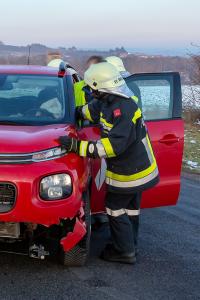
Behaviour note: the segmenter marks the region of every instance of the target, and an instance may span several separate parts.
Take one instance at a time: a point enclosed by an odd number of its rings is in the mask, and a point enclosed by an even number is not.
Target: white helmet
[[[54,59],[50,61],[47,66],[55,68],[59,68],[60,64],[60,63],[65,62],[61,59]]]
[[[63,63],[63,67],[67,68],[68,73],[70,73],[70,75],[78,74],[76,70],[71,67],[68,62],[66,62],[61,59],[54,59],[52,60],[48,63],[49,68],[50,67],[51,67],[59,69],[61,63]]]
[[[126,70],[123,63],[122,59],[116,56],[110,56],[105,59],[105,60],[114,66],[115,66],[118,71],[118,72],[122,72],[126,71]]]
[[[100,63],[91,65],[84,75],[84,79],[85,83],[95,90],[102,91],[100,90],[111,89],[116,88],[125,84],[125,81],[115,67],[111,64],[107,62],[104,62]]]
[[[131,90],[129,89],[121,75],[113,65],[107,62],[104,62],[100,63],[91,65],[84,75],[84,80],[86,84],[90,86],[93,90],[97,90],[100,92],[122,96],[126,98],[130,98],[133,94]]]

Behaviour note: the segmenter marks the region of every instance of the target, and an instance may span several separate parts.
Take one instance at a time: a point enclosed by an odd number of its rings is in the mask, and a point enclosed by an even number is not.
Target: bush
[[[189,108],[191,109],[187,108],[189,109],[184,109],[183,112],[183,118],[185,122],[185,123],[189,124],[193,124],[198,122],[200,119],[200,109],[195,109]]]

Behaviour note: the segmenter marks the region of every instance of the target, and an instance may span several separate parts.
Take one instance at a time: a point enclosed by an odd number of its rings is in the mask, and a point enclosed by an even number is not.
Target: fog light
[[[71,177],[67,174],[56,174],[54,175],[48,176],[42,179],[40,185],[40,197],[45,200],[57,200],[69,197],[71,195],[72,191],[72,186]]]

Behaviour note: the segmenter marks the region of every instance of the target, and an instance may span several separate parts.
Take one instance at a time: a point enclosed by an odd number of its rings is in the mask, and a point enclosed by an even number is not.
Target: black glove
[[[68,153],[69,152],[73,152],[77,153],[78,151],[78,141],[77,139],[66,136],[60,136],[58,140],[62,147],[66,149]]]

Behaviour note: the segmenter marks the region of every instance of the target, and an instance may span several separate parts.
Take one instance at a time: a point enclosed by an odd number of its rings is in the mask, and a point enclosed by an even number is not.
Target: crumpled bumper
[[[60,243],[62,246],[64,250],[64,251],[68,251],[74,247],[78,242],[82,240],[86,233],[86,227],[85,223],[80,220],[77,218],[76,217],[76,222],[74,227],[73,232],[69,232],[65,237],[61,239]]]
[[[16,201],[12,209],[8,212],[0,213],[0,222],[10,222],[31,223],[40,224],[48,227],[52,225],[60,225],[61,220],[77,218],[72,232],[67,233],[66,237],[61,240],[61,244],[65,251],[69,250],[83,238],[86,232],[86,227],[82,217],[83,211],[83,207],[82,194],[84,189],[87,185],[88,175],[88,171],[87,166],[74,156],[67,165],[66,162],[66,158],[57,159],[57,160],[49,162],[38,163],[27,165],[1,165],[0,182],[7,182],[15,185],[17,193]],[[54,201],[45,201],[40,198],[39,193],[41,179],[46,176],[59,173],[67,173],[71,176],[73,184],[73,190],[71,195],[66,199]],[[76,169],[77,163],[82,168]]]

